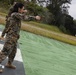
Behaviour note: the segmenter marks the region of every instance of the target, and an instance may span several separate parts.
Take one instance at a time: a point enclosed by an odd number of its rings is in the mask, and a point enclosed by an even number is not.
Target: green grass
[[[30,32],[21,31],[21,37],[19,41],[20,45],[20,48],[22,53],[25,69],[26,75],[76,75],[76,46],[74,46],[64,43],[51,39],[47,38],[37,35],[29,33]]]
[[[57,27],[57,26],[45,24],[36,22],[31,21],[29,22],[25,22],[25,23],[38,27],[42,28],[56,32],[61,33],[63,32]]]

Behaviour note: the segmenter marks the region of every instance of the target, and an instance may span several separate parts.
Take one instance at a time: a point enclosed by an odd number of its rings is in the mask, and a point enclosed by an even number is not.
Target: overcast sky
[[[76,18],[76,0],[72,0],[72,2],[69,9],[69,14],[73,17],[74,17],[75,20]]]

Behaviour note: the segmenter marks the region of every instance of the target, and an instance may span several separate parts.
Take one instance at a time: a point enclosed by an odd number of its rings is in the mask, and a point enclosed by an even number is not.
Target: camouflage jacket
[[[5,34],[6,33],[7,33],[10,26],[10,24],[9,24],[11,20],[17,20],[16,23],[18,20],[19,25],[20,23],[19,24],[20,20],[26,20],[27,21],[34,20],[36,18],[33,16],[26,16],[26,14],[24,13],[22,14],[18,13],[14,13],[10,16],[11,11],[12,13],[13,7],[11,7],[8,15],[6,18],[6,24],[1,36],[3,37]]]
[[[30,20],[31,17],[35,18],[33,17],[35,16],[26,16],[25,12],[24,14],[20,14],[20,13],[15,12],[11,14],[9,26],[7,29],[7,31],[6,31],[8,35],[13,35],[18,37],[19,39],[19,34],[21,26],[21,20]]]

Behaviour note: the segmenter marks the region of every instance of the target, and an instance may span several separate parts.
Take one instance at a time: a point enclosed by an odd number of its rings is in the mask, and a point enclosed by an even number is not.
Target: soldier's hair
[[[13,8],[12,14],[14,12],[18,12],[18,9],[23,7],[24,5],[21,3],[16,3]]]

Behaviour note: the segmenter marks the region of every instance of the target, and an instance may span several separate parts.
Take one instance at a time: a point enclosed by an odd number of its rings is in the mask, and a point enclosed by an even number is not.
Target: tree
[[[47,7],[51,13],[53,13],[55,20],[54,24],[59,26],[60,24],[60,22],[62,14],[64,14],[65,11],[65,14],[69,14],[67,13],[68,11],[67,12],[68,4],[72,3],[71,2],[71,0],[49,0],[50,4],[49,3]]]
[[[54,21],[52,23],[55,25],[59,26],[61,23],[60,21],[63,14],[68,14],[68,8],[69,8],[68,4],[71,4],[71,0],[36,0],[39,5],[43,6],[43,5],[47,7],[51,14],[52,13],[54,16]]]
[[[69,15],[65,15],[65,25],[64,25],[67,31],[68,29],[72,35],[75,35],[76,33],[76,26],[73,20],[73,19],[74,18]]]

